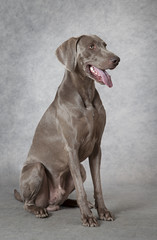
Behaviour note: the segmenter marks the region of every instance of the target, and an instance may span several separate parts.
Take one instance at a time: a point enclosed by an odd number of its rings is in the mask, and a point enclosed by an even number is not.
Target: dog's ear
[[[58,47],[56,51],[56,55],[58,59],[67,69],[67,70],[72,71],[74,71],[76,67],[77,63],[77,45],[79,38],[75,38],[74,37],[70,38],[70,39],[66,41]]]

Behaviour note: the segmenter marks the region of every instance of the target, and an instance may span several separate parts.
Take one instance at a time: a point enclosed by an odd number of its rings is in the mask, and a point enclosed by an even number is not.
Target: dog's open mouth
[[[104,84],[111,88],[113,85],[111,80],[111,76],[104,70],[99,69],[94,66],[90,65],[89,68],[89,70],[91,74],[97,82],[102,83],[100,84]]]

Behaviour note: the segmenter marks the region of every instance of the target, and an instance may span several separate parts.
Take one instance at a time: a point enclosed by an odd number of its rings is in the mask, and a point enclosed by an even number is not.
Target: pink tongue
[[[113,86],[110,75],[105,71],[103,71],[95,67],[94,68],[95,70],[101,78],[101,81],[106,85],[111,88]]]

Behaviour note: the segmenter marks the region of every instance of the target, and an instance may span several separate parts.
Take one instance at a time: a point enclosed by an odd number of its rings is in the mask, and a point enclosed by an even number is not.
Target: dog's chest
[[[80,145],[80,149],[79,154],[80,152],[80,158],[83,160],[89,156],[92,152],[96,143],[101,141],[102,134],[105,126],[106,118],[105,110],[104,109],[102,105],[100,108],[95,108],[93,107],[87,108],[84,119],[83,120],[84,123],[83,123],[81,131],[80,130],[82,137],[81,135],[80,141],[81,139]]]

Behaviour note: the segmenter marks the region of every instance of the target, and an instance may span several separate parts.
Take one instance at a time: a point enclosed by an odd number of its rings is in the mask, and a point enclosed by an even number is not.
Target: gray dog
[[[84,35],[77,38],[71,38],[63,43],[56,51],[57,58],[66,68],[63,80],[56,94],[54,101],[47,110],[38,124],[28,156],[21,173],[20,184],[21,195],[14,189],[15,198],[20,201],[24,202],[24,208],[38,217],[43,218],[47,217],[49,211],[54,211],[59,209],[61,205],[75,205],[76,201],[68,199],[69,194],[75,189],[77,196],[77,203],[80,209],[82,222],[84,226],[89,226],[94,227],[98,225],[96,218],[92,215],[83,184],[86,178],[86,172],[81,162],[88,158],[94,187],[95,206],[98,212],[99,219],[103,220],[112,221],[113,217],[106,207],[104,203],[101,185],[100,174],[101,150],[101,140],[106,120],[106,114],[99,95],[95,87],[95,81],[112,88],[112,83],[110,75],[106,71],[106,69],[113,69],[118,65],[120,58],[106,49],[106,43],[97,36],[88,36]]]

